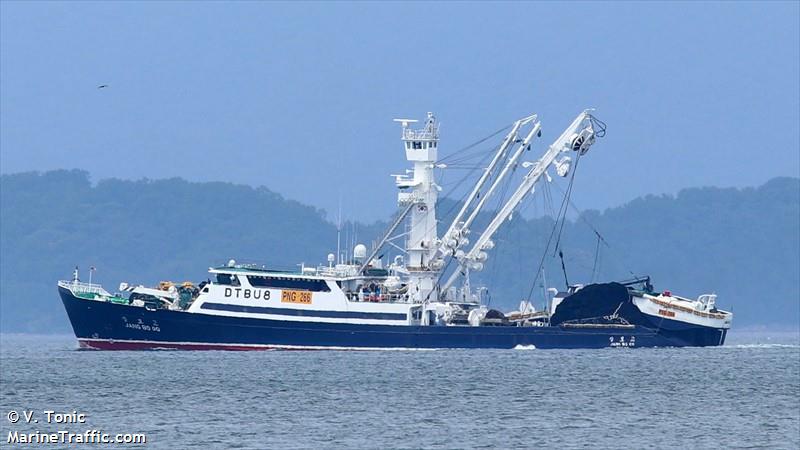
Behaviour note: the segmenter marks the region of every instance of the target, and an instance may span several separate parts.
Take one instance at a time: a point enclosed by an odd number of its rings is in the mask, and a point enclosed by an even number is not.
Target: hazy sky
[[[534,148],[540,153],[582,109],[593,106],[608,125],[608,134],[581,163],[574,200],[585,209],[619,204],[645,193],[673,193],[686,186],[753,186],[779,175],[800,176],[799,8],[797,2],[727,3],[399,3],[167,3],[159,2],[57,3],[4,1],[0,6],[0,170],[4,173],[65,168],[87,169],[95,180],[111,177],[217,180],[266,186],[290,198],[334,211],[341,195],[346,214],[362,219],[386,218],[395,208],[395,188],[389,175],[406,169],[395,117],[421,117],[433,110],[442,123],[440,154],[448,154],[531,112],[540,113],[544,136]]]

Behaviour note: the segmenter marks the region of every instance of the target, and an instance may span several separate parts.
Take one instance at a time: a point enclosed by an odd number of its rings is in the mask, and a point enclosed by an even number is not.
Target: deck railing
[[[348,292],[346,295],[347,299],[352,302],[381,303],[408,303],[410,298],[405,294],[387,294],[365,293]]]
[[[62,280],[58,282],[59,287],[62,287],[68,289],[76,294],[84,294],[88,293],[99,294],[107,294],[107,292],[103,289],[101,285],[71,280],[70,281]]]
[[[438,139],[438,130],[440,126],[436,125],[432,128],[427,128],[415,130],[408,128],[404,129],[403,134],[403,139],[408,140],[434,140]]]

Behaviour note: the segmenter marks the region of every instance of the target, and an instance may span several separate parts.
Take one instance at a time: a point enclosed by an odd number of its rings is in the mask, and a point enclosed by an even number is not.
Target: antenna
[[[412,123],[416,123],[419,121],[416,119],[409,119],[397,118],[392,121],[397,122],[401,123],[403,128],[409,127],[407,126]]]
[[[337,226],[337,244],[336,257],[338,261],[338,265],[342,263],[341,258],[341,251],[340,247],[341,235],[342,206],[341,191],[339,193],[338,211]]]
[[[344,225],[345,239],[345,248],[342,254],[342,262],[343,264],[347,263],[346,253],[349,245],[349,228],[348,228],[346,223],[342,225]]]
[[[350,242],[348,250],[349,257],[352,265],[354,259],[353,256],[354,249],[355,245],[355,223],[353,219],[351,217],[350,228]]]
[[[406,133],[408,132],[413,134],[413,131],[409,130],[408,129],[409,124],[416,123],[419,121],[415,119],[410,119],[400,118],[398,119],[393,119],[394,122],[398,122],[401,123],[402,127],[401,137],[406,140]]]

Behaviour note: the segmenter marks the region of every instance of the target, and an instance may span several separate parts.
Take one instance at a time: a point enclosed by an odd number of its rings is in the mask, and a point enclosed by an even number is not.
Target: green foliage
[[[336,228],[320,210],[286,199],[267,189],[220,183],[190,183],[180,179],[127,181],[109,179],[92,186],[86,171],[55,171],[44,173],[25,173],[0,176],[0,329],[5,332],[65,332],[70,329],[56,292],[56,280],[69,278],[74,265],[81,265],[84,280],[89,265],[98,267],[94,278],[112,291],[120,281],[151,284],[168,279],[177,281],[205,279],[207,266],[222,264],[229,259],[288,269],[301,262],[318,264],[335,248]],[[676,196],[649,196],[603,212],[589,211],[564,227],[562,242],[570,283],[630,278],[631,273],[652,275],[657,287],[692,296],[705,292],[717,292],[722,307],[733,307],[737,325],[777,323],[797,327],[799,319],[800,229],[800,179],[777,178],[760,187],[740,190],[708,188],[684,190]],[[513,309],[529,292],[554,222],[549,217],[527,220],[517,217],[499,233],[486,270],[476,278],[491,287],[492,305]],[[563,275],[551,248],[544,258],[547,286],[564,286]],[[364,225],[344,224],[344,230],[356,230],[361,243],[378,237],[386,223]],[[591,223],[606,239],[595,264],[596,236],[584,221]],[[542,304],[542,288],[537,284],[533,290],[535,303]],[[442,211],[452,210],[452,202],[444,201]]]

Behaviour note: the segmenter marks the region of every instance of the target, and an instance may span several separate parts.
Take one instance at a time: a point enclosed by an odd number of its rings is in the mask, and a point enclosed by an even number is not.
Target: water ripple
[[[0,336],[0,410],[77,410],[90,415],[87,424],[68,430],[98,429],[110,432],[146,432],[149,448],[530,448],[534,447],[651,448],[800,448],[800,346],[789,343],[742,343],[718,348],[591,350],[384,352],[76,352],[73,337]],[[2,437],[10,430],[55,431],[47,426],[12,425],[3,419]]]

